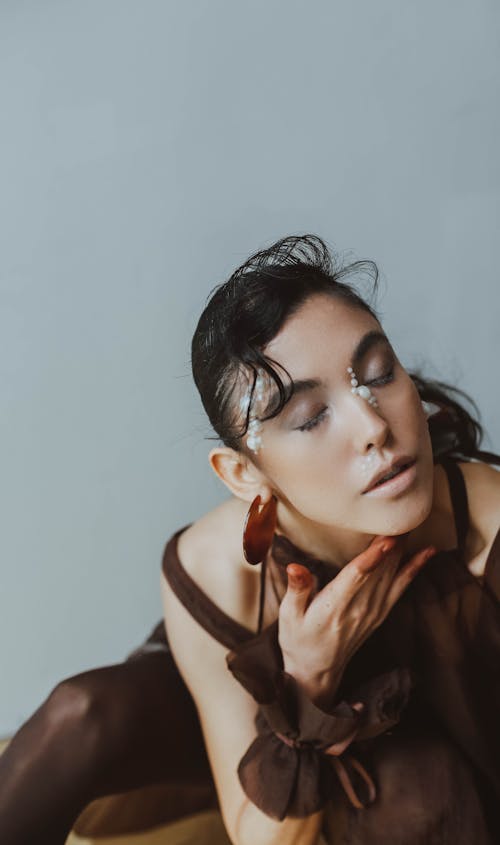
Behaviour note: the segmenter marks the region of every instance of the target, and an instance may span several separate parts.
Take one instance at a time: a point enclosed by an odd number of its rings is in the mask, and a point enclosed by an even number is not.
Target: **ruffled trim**
[[[337,701],[328,712],[314,704],[291,675],[284,671],[276,621],[257,636],[235,648],[226,657],[228,668],[259,705],[256,726],[258,734],[239,763],[238,774],[243,789],[250,800],[266,814],[279,820],[289,817],[304,817],[320,810],[331,796],[337,780],[353,807],[362,808],[368,806],[376,799],[376,788],[372,778],[358,759],[348,749],[353,743],[380,735],[398,723],[415,681],[409,668],[398,668],[369,680],[352,690],[348,700]]]

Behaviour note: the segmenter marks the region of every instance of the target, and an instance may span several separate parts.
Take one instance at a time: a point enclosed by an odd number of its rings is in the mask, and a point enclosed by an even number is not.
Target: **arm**
[[[304,818],[286,818],[282,821],[273,820],[249,801],[242,788],[237,775],[238,764],[257,734],[254,723],[258,705],[232,676],[226,665],[226,649],[212,638],[190,615],[174,595],[162,573],[161,590],[167,634],[176,663],[197,707],[223,818],[228,834],[235,845],[285,845],[289,844],[314,845],[319,838],[323,814],[322,810]]]
[[[330,795],[333,768],[354,807],[366,806],[375,800],[377,790],[366,769],[362,775],[366,787],[364,796],[356,793],[343,768],[334,762],[356,736],[360,741],[380,734],[396,723],[412,686],[409,670],[399,667],[352,690],[355,698],[334,702],[332,694],[353,654],[383,619],[435,550],[431,546],[416,554],[398,570],[402,550],[395,538],[381,538],[351,562],[309,603],[313,581],[307,569],[295,563],[286,568],[293,581],[280,605],[279,620],[226,655],[225,649],[213,640],[178,602],[165,580],[161,580],[167,632],[178,668],[197,706],[224,821],[236,845],[281,842],[316,842],[321,828],[322,810]],[[297,776],[304,781],[297,790]],[[266,780],[273,788],[266,790]]]

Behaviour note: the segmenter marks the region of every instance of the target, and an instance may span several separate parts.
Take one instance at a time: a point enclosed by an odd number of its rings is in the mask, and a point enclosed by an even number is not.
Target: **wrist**
[[[341,678],[343,673],[337,669],[314,673],[314,674],[304,672],[291,666],[285,665],[284,671],[293,677],[296,682],[316,706],[325,709],[332,705],[335,695],[340,684]]]

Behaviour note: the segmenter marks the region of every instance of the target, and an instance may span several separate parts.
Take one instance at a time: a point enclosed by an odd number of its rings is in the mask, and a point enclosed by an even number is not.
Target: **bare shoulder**
[[[467,461],[458,463],[463,474],[467,492],[471,528],[470,537],[470,557],[469,570],[479,577],[483,575],[486,562],[491,547],[500,527],[500,474],[499,470],[484,462],[471,462]]]
[[[222,611],[237,622],[251,630],[257,630],[260,579],[258,570],[245,562],[242,550],[242,533],[246,512],[245,504],[232,497],[202,516],[181,533],[178,539],[177,552],[181,565],[205,595]],[[208,687],[204,686],[209,679],[211,688],[216,677],[220,684],[227,673],[226,660],[228,648],[212,636],[179,599],[162,571],[161,576],[161,594],[167,638],[180,671],[197,704],[203,701]]]
[[[500,471],[487,463],[481,462],[460,462],[459,466],[463,473],[467,491],[471,519],[477,524],[486,527],[490,525],[492,530],[498,529],[500,522]]]
[[[236,621],[252,630],[256,630],[258,618],[258,606],[260,582],[260,565],[253,567],[246,562],[243,554],[242,535],[248,504],[232,496],[199,518],[180,535],[177,548],[178,555],[183,567],[200,588],[219,608]]]
[[[231,497],[196,521],[181,536],[178,547],[179,557],[184,567],[199,586],[221,610],[249,629],[256,630],[257,624],[260,577],[260,565],[256,567],[251,566],[245,561],[242,543],[243,530],[248,504],[234,497]]]

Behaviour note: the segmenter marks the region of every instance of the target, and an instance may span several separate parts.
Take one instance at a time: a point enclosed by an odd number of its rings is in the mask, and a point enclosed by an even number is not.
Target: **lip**
[[[410,456],[403,456],[396,459],[386,467],[378,472],[372,479],[362,494],[379,495],[383,495],[390,494],[404,490],[411,484],[416,476],[416,460]],[[406,464],[410,464],[408,468],[391,479],[378,486],[374,487],[378,480],[393,470]]]

